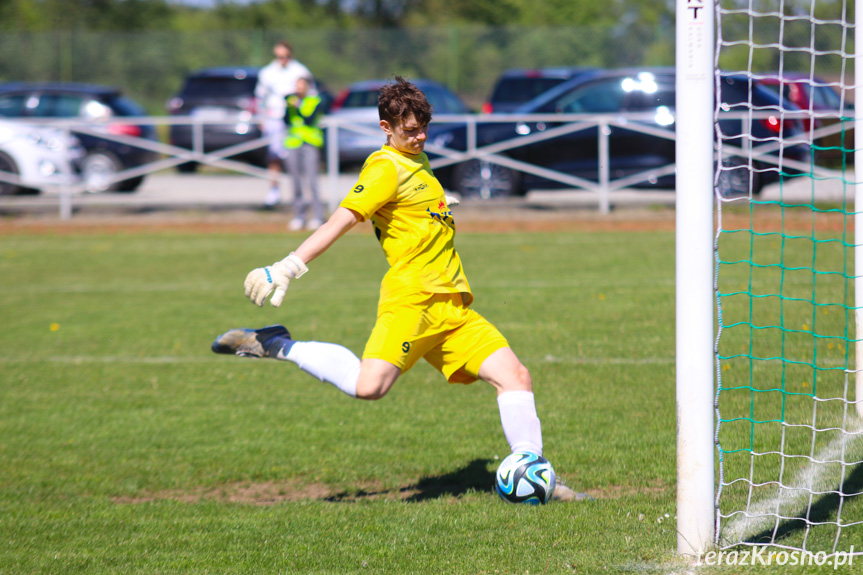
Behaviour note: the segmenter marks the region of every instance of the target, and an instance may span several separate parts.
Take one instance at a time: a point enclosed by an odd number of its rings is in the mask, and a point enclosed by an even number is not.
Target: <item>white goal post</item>
[[[863,11],[863,0],[676,0],[676,288],[677,554],[700,558],[710,550],[767,547],[825,557],[863,555],[855,544],[863,531],[863,318],[863,122],[863,59],[855,57],[856,46],[863,46],[863,25],[853,22]],[[749,193],[725,185],[739,174],[748,179]],[[808,90],[809,107],[791,102],[795,90]],[[825,89],[836,101],[817,104],[816,89]],[[770,183],[769,193],[755,194],[753,180]],[[734,100],[741,91],[749,100]]]
[[[715,393],[713,372],[714,368],[713,216],[714,8],[712,0],[677,0],[676,49],[676,102],[677,124],[676,163],[676,389],[677,417],[677,508],[678,554],[699,555],[712,546],[714,535],[714,430],[713,405]]]
[[[863,89],[854,89],[854,94],[856,115],[855,116],[854,149],[855,182],[863,182]],[[863,207],[863,185],[858,184],[855,188],[854,205],[857,206],[854,217],[855,227],[855,255],[854,270],[863,270]],[[859,417],[863,419],[863,368],[858,364],[856,374],[855,392],[856,410]],[[855,314],[857,334],[863,333],[863,306],[856,304]],[[857,57],[855,61],[855,85],[859,88],[860,84],[857,79],[863,79],[863,58]],[[855,51],[857,46],[863,46],[863,25],[856,25],[855,30]],[[863,281],[857,280],[855,284],[855,302],[863,302]],[[858,337],[856,344],[856,358],[863,358],[863,338]],[[855,17],[863,12],[863,0],[855,0]]]

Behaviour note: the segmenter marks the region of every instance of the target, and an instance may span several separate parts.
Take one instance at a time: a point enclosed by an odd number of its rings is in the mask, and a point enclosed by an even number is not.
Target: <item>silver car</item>
[[[76,185],[81,183],[80,164],[85,152],[77,139],[66,131],[46,126],[36,126],[0,120],[0,195],[7,195],[38,192],[49,187]]]

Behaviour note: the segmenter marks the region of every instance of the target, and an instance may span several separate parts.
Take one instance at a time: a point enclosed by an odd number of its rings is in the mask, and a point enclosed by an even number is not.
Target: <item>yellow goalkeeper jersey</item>
[[[381,286],[381,305],[396,300],[404,303],[424,301],[432,293],[461,293],[464,305],[470,305],[473,297],[459,257],[454,246],[455,226],[451,212],[447,206],[443,188],[431,171],[426,154],[406,155],[387,145],[370,155],[362,169],[357,184],[340,205],[357,213],[363,220],[370,219],[390,266]]]

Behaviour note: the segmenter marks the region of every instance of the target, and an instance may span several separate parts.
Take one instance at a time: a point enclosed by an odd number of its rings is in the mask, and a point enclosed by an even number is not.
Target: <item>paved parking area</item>
[[[225,173],[205,173],[183,174],[171,170],[150,175],[136,193],[82,194],[64,198],[62,190],[48,190],[39,195],[23,196],[0,196],[0,215],[11,216],[39,215],[74,218],[77,214],[120,213],[134,213],[185,210],[261,210],[269,184],[266,180],[244,175]],[[525,197],[493,202],[472,202],[478,211],[522,210],[574,210],[599,213],[599,197],[597,193],[581,190],[538,190],[528,193]],[[836,203],[853,200],[855,186],[836,180],[813,180],[806,178],[795,178],[784,183],[768,186],[758,198],[765,200],[780,200],[792,203],[810,203],[814,197],[817,201]],[[609,193],[612,209],[656,207],[674,207],[675,195],[674,190],[622,190]],[[333,179],[321,174],[322,193],[334,207],[354,185],[357,173],[344,173]],[[291,185],[285,180],[283,187],[285,199],[290,196]]]

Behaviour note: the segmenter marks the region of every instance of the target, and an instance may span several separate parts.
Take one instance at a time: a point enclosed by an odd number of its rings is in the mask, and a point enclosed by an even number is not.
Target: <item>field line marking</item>
[[[841,464],[829,464],[817,462],[842,462],[844,454],[848,455],[858,441],[862,438],[863,422],[849,416],[849,430],[843,431],[839,436],[817,451],[805,466],[796,471],[788,483],[780,487],[777,494],[771,497],[754,502],[745,511],[733,513],[722,530],[723,539],[734,541],[742,541],[771,527],[775,527],[778,519],[778,509],[788,516],[788,509],[797,509],[801,515],[806,509],[812,491],[833,491],[839,482],[842,467],[852,468],[855,464],[851,461],[846,461]]]
[[[673,364],[676,358],[670,357],[625,358],[607,357],[560,357],[547,355],[542,358],[526,358],[525,361],[532,362],[575,364],[604,365],[649,365],[653,364],[660,365]]]

